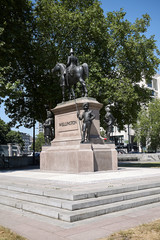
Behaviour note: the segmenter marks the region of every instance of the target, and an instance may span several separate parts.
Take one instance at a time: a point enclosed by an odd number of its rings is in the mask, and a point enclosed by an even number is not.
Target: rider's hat
[[[72,48],[70,50],[70,54],[74,54],[74,52]]]
[[[86,103],[83,103],[83,109],[85,106],[89,107],[89,103],[88,102],[84,102]]]

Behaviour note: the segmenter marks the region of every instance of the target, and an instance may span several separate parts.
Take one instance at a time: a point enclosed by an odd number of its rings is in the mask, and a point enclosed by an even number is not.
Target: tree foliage
[[[3,64],[2,65],[3,59],[2,54],[3,56],[4,46],[5,44],[2,40],[0,43],[0,64],[1,62],[0,67],[0,105],[2,102],[2,98],[4,98],[6,96],[7,92],[8,88],[9,90],[9,85],[6,86],[5,83],[5,74],[7,70],[9,70],[10,67],[8,66],[10,65],[6,66]],[[0,38],[2,34],[4,29],[0,27]]]
[[[6,138],[7,133],[9,132],[10,128],[8,124],[4,124],[6,123],[1,119],[0,120],[0,144],[6,144],[7,143]]]
[[[156,99],[149,103],[149,104],[147,108],[143,108],[139,114],[137,123],[134,126],[136,139],[142,146],[146,146],[149,149],[155,150],[156,151],[159,146],[160,148],[160,100],[158,99]]]
[[[32,6],[31,1],[27,0],[22,0],[18,1],[14,0],[5,0],[1,2],[0,17],[0,21],[1,37],[2,43],[0,46],[0,67],[1,73],[0,84],[0,88],[4,88],[0,92],[0,96],[4,101],[4,97],[9,96],[5,100],[6,112],[13,120],[14,125],[16,121],[22,124],[29,116],[28,112],[30,105],[28,108],[28,95],[31,90],[32,92],[32,85],[31,74],[28,74],[32,67],[32,56],[33,24],[33,17]],[[29,84],[30,80],[30,84],[29,91],[27,88]]]
[[[23,150],[24,144],[24,142],[22,138],[20,133],[16,131],[11,130],[7,133],[6,137],[6,141],[7,143],[18,144],[20,145]]]
[[[1,118],[0,121],[0,144],[6,144],[8,143],[19,144],[23,149],[24,143],[23,141],[20,133],[12,130],[10,129],[10,125],[5,123]]]
[[[160,61],[155,55],[155,51],[159,54],[153,35],[148,39],[145,34],[150,23],[150,18],[148,14],[143,15],[141,19],[137,19],[133,24],[124,18],[126,14],[122,9],[116,12],[108,12],[106,18],[98,0],[37,0],[33,9],[29,0],[22,1],[17,7],[16,0],[13,0],[11,5],[3,9],[5,13],[12,16],[11,21],[6,17],[6,27],[4,23],[4,41],[12,53],[11,55],[6,54],[4,66],[8,66],[11,62],[11,70],[5,79],[7,83],[15,84],[16,88],[9,94],[9,98],[6,101],[6,109],[14,124],[18,121],[22,125],[29,126],[33,118],[42,122],[46,119],[44,104],[48,104],[52,109],[62,99],[61,92],[59,85],[59,78],[52,75],[51,70],[58,62],[66,63],[70,48],[73,47],[81,65],[85,61],[89,66],[89,77],[86,82],[90,98],[93,97],[105,105],[112,104],[112,113],[115,118],[120,129],[126,124],[130,124],[135,122],[142,103],[147,103],[150,97],[150,92],[138,84],[144,76],[148,82],[155,73]],[[101,114],[102,124],[105,112],[102,108]],[[80,97],[80,89],[77,87],[77,97]],[[10,35],[11,26],[13,28]],[[7,2],[8,1],[4,1],[4,6]]]
[[[42,147],[45,143],[44,134],[43,133],[39,133],[36,137],[35,142],[35,152],[41,152],[42,148]],[[33,150],[33,145],[32,143],[31,149]]]

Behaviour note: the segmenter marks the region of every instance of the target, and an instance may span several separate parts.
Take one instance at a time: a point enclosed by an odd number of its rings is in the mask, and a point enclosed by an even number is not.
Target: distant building
[[[139,84],[140,86],[144,86],[152,91],[152,97],[155,98],[160,98],[160,74],[156,74],[147,84],[144,78]]]
[[[9,156],[9,152],[8,145],[0,145],[0,156],[4,155],[5,156]]]
[[[39,133],[43,133],[44,131],[43,124],[39,122],[39,129],[38,127]]]
[[[20,132],[22,139],[24,142],[23,154],[30,154],[31,153],[30,150],[30,145],[31,145],[33,141],[32,137],[28,134]]]
[[[23,154],[26,154],[27,155],[31,153],[30,147],[33,141],[33,138],[28,134],[20,132],[21,137],[24,142],[24,145],[23,152],[19,144],[7,143],[9,144],[4,145],[0,145],[0,155],[9,156],[19,156]]]
[[[20,156],[21,154],[21,149],[19,145],[17,144],[8,143],[7,145],[0,145],[0,156]]]
[[[114,125],[113,131],[110,136],[112,141],[114,142],[116,146],[122,147],[127,149],[129,151],[133,150],[136,151],[138,150],[137,143],[134,142],[134,130],[133,130],[131,125],[126,125],[124,131],[119,131],[119,129],[115,126]],[[147,84],[144,78],[139,84],[140,86],[144,86],[152,91],[152,97],[155,98],[160,98],[160,74],[156,74]]]

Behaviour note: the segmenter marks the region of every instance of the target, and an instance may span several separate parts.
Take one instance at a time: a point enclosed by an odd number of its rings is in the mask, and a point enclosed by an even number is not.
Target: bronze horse
[[[65,88],[68,88],[69,90],[69,99],[75,98],[74,87],[76,86],[77,82],[80,82],[82,86],[83,92],[83,96],[87,97],[88,96],[88,92],[86,87],[85,80],[88,76],[88,64],[86,63],[81,64],[83,65],[75,66],[73,67],[70,72],[67,71],[66,66],[65,64],[61,63],[57,63],[55,67],[52,69],[52,73],[59,72],[60,72],[60,85],[62,88],[63,103],[65,100]]]

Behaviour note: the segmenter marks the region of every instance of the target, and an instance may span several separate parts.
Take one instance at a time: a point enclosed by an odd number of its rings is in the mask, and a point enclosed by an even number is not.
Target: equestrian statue
[[[62,89],[62,98],[63,96],[62,102],[66,101],[65,100],[65,90],[66,88],[69,89],[69,98],[71,101],[72,97],[75,99],[74,87],[76,86],[77,82],[79,82],[81,83],[83,92],[82,91],[83,96],[87,97],[88,96],[88,92],[86,87],[85,80],[88,77],[89,73],[88,68],[88,64],[86,63],[84,63],[81,65],[78,64],[78,60],[76,56],[74,56],[74,52],[72,48],[71,47],[70,53],[70,57],[69,55],[67,63],[66,65],[62,63],[57,63],[55,67],[52,69],[52,73],[59,72],[60,74],[60,86]]]

